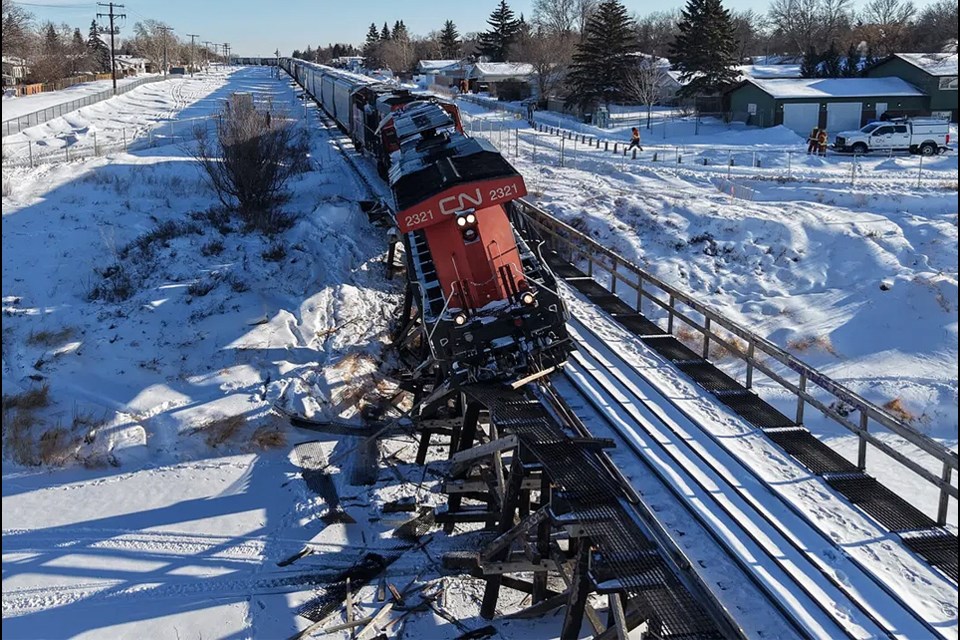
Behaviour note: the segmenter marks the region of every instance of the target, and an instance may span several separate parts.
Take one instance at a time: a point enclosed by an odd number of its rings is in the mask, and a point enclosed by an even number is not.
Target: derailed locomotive
[[[372,79],[296,59],[285,59],[281,64],[353,140],[356,147],[375,161],[380,175],[388,181],[393,195],[395,224],[402,237],[407,261],[409,324],[417,324],[441,379],[449,386],[496,380],[521,382],[552,370],[565,361],[571,345],[566,329],[567,311],[556,289],[556,279],[547,266],[517,232],[511,221],[516,214],[512,201],[527,194],[522,176],[487,142],[464,134],[457,105],[383,84]]]

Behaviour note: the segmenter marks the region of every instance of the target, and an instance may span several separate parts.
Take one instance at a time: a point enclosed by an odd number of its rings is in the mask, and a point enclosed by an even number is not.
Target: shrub
[[[212,138],[206,126],[198,126],[193,133],[197,143],[192,152],[202,170],[202,174],[223,205],[236,211],[246,227],[269,233],[276,232],[275,208],[284,200],[284,187],[291,177],[306,170],[307,137],[304,130],[290,120],[274,117],[269,110],[258,109],[247,94],[232,94],[219,115],[215,134]]]
[[[220,255],[224,251],[225,247],[224,243],[220,239],[216,239],[204,244],[201,248],[201,254],[207,257]]]
[[[121,302],[130,298],[135,293],[135,286],[132,278],[120,263],[115,263],[106,267],[94,269],[96,273],[102,278],[101,282],[93,286],[88,295],[89,300],[101,300],[107,302]]]
[[[264,260],[270,262],[278,262],[282,260],[286,257],[286,248],[284,244],[280,242],[275,242],[266,250],[261,255]]]

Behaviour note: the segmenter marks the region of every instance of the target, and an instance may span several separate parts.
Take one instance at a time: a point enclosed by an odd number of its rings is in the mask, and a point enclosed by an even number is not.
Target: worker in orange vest
[[[824,128],[819,131],[817,138],[818,148],[820,156],[826,156],[827,151],[828,139],[828,131]]]
[[[820,132],[819,127],[814,127],[811,133],[808,137],[808,145],[807,154],[817,154],[819,145],[818,141],[819,133]]]

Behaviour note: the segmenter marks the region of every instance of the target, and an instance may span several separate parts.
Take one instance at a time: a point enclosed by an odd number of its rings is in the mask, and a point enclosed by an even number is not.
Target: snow
[[[18,97],[5,95],[3,99],[2,116],[4,121],[9,120],[44,109],[108,90],[112,88],[112,80],[102,80],[78,84],[65,89]],[[117,85],[119,87],[141,79],[145,76],[118,78]]]
[[[752,65],[742,65],[737,68],[741,75],[741,79],[749,78],[762,79],[791,78],[799,78],[801,73],[799,64],[754,64]]]
[[[534,71],[533,65],[526,63],[496,62],[475,63],[470,68],[469,77],[481,79],[489,78],[520,77],[526,77],[532,75]]]
[[[655,117],[653,130],[642,129],[644,150],[635,161],[612,155],[613,141],[629,141],[629,124],[609,131],[578,124],[551,113],[537,112],[538,120],[610,139],[609,152],[564,139],[564,167],[559,166],[560,137],[531,131],[525,122],[460,101],[468,129],[497,143],[525,178],[530,197],[542,207],[663,280],[705,302],[725,316],[783,348],[874,403],[902,409],[902,415],[915,428],[956,452],[958,425],[957,157],[954,153],[922,160],[923,180],[917,181],[921,158],[905,154],[861,157],[851,173],[851,157],[839,155],[811,159],[801,152],[803,140],[781,127],[765,129],[701,122],[696,135],[695,123]],[[904,495],[913,495],[928,515],[936,512],[937,494],[930,486],[873,451],[868,458],[868,470]],[[814,411],[807,411],[808,428],[854,460],[858,439]],[[758,392],[791,416],[796,399],[771,384],[761,385]],[[892,446],[929,464],[929,459],[901,439],[885,434]],[[950,524],[956,526],[956,502],[951,500]]]
[[[920,68],[931,75],[939,77],[944,76],[958,76],[958,54],[954,52],[952,53],[898,53],[894,55]]]
[[[427,59],[418,61],[418,69],[423,72],[438,72],[448,67],[451,67],[460,63],[460,59],[440,60],[425,60]]]
[[[779,99],[804,98],[875,97],[894,96],[922,96],[926,94],[902,79],[893,77],[878,78],[768,79],[753,78],[748,81],[773,97]]]

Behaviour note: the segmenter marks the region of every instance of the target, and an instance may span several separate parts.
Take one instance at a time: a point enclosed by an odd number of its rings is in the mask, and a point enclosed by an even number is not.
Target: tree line
[[[109,44],[109,27],[94,19],[85,30],[65,24],[57,25],[50,21],[38,23],[32,14],[11,0],[2,0],[2,53],[4,57],[15,57],[25,60],[28,73],[27,82],[53,82],[62,78],[84,74],[109,72],[111,68],[111,56]],[[165,49],[167,64],[174,65],[189,63],[192,55],[194,64],[204,60],[219,59],[213,50],[196,43],[192,51],[189,40],[184,40],[171,33],[167,24],[158,20],[146,19],[134,24],[130,34],[123,37],[114,36],[117,55],[128,55],[143,58],[157,71],[161,70]]]

